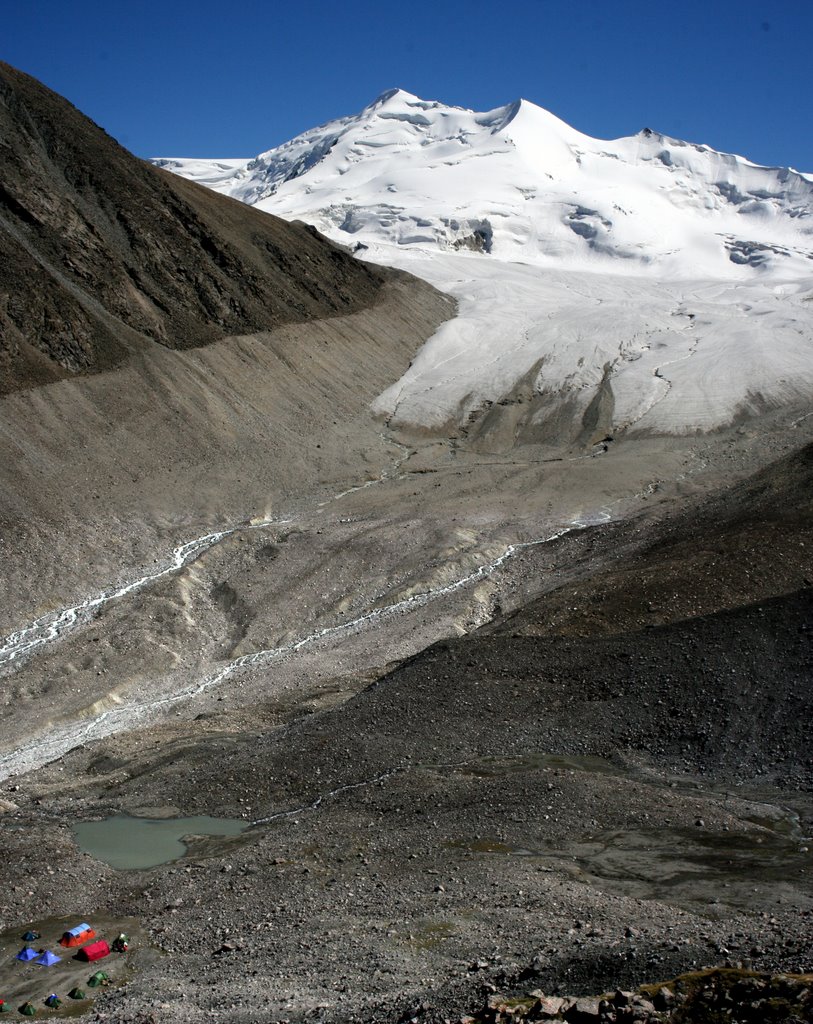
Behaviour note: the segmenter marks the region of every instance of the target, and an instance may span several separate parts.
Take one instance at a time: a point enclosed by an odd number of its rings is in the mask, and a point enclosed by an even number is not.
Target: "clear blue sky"
[[[498,3],[481,0],[404,0],[401,5],[369,0],[242,0],[233,4],[220,0],[3,0],[0,56],[60,92],[138,155],[252,156],[333,117],[356,112],[386,88],[398,85],[423,97],[484,110],[523,97],[546,107],[581,131],[604,139],[633,133],[644,126],[768,163],[813,170],[813,0],[521,0]]]

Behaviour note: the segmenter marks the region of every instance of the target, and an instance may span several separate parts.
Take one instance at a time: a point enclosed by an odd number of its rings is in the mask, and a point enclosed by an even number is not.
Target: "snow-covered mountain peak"
[[[363,111],[371,111],[383,108],[395,109],[399,107],[431,107],[434,103],[425,101],[404,89],[398,88],[391,88],[383,92],[371,103],[366,106]]]
[[[358,113],[314,128],[248,161],[161,161],[162,165],[239,199],[286,217],[308,220],[333,238],[352,244],[475,250],[496,259],[537,263],[548,267],[728,277],[774,268],[783,272],[809,274],[813,235],[813,186],[808,178],[790,169],[761,167],[741,157],[671,138],[647,128],[629,137],[604,142],[585,135],[540,106],[522,99],[482,113],[423,99],[399,87],[384,92]]]
[[[393,425],[457,431],[488,448],[545,438],[571,421],[574,437],[640,430],[676,433],[710,429],[762,408],[808,400],[813,394],[811,343],[813,260],[813,180],[791,169],[760,167],[749,160],[646,129],[628,137],[605,141],[591,138],[524,98],[481,113],[420,98],[402,89],[389,89],[357,113],[314,128],[250,161],[163,161],[171,169],[276,215],[304,220],[375,261],[408,269],[456,296],[459,314],[441,328],[414,360],[407,374],[379,397],[373,407]]]
[[[399,87],[396,87],[385,90],[379,94],[374,101],[364,109],[368,109],[380,106],[392,100],[401,100],[405,102],[422,102],[417,96]]]
[[[542,141],[555,139],[575,144],[588,138],[548,110],[526,99],[521,98],[484,116],[488,118],[493,114],[504,112],[502,123],[494,125],[494,131],[508,131],[518,136],[531,134],[542,137]]]

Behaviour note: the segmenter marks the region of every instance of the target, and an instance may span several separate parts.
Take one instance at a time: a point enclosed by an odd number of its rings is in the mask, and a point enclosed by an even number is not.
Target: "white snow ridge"
[[[601,397],[603,429],[680,433],[712,429],[749,412],[813,397],[813,181],[790,168],[770,168],[645,129],[634,136],[605,142],[583,135],[540,107],[523,99],[483,114],[420,99],[402,90],[390,90],[356,115],[320,126],[251,160],[159,160],[160,165],[269,212],[310,223],[374,261],[403,267],[456,296],[460,313],[426,344],[406,375],[379,398],[374,408],[396,425],[448,430],[491,404],[527,390],[530,402],[512,443],[524,436],[543,441],[547,426],[566,404],[576,424]]]

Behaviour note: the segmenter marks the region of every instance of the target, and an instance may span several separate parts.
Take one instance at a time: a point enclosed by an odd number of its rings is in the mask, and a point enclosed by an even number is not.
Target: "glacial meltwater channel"
[[[184,818],[152,819],[119,814],[103,820],[79,823],[73,826],[74,835],[81,850],[117,869],[145,869],[176,860],[184,856],[188,848],[183,838],[191,836],[237,836],[245,830],[250,823],[240,819],[222,819],[206,816],[196,816]]]

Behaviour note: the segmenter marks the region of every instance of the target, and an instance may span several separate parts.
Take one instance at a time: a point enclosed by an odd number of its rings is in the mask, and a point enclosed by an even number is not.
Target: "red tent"
[[[83,960],[88,961],[95,961],[110,955],[110,948],[108,944],[105,940],[100,940],[96,942],[85,946],[79,950],[78,957]]]

